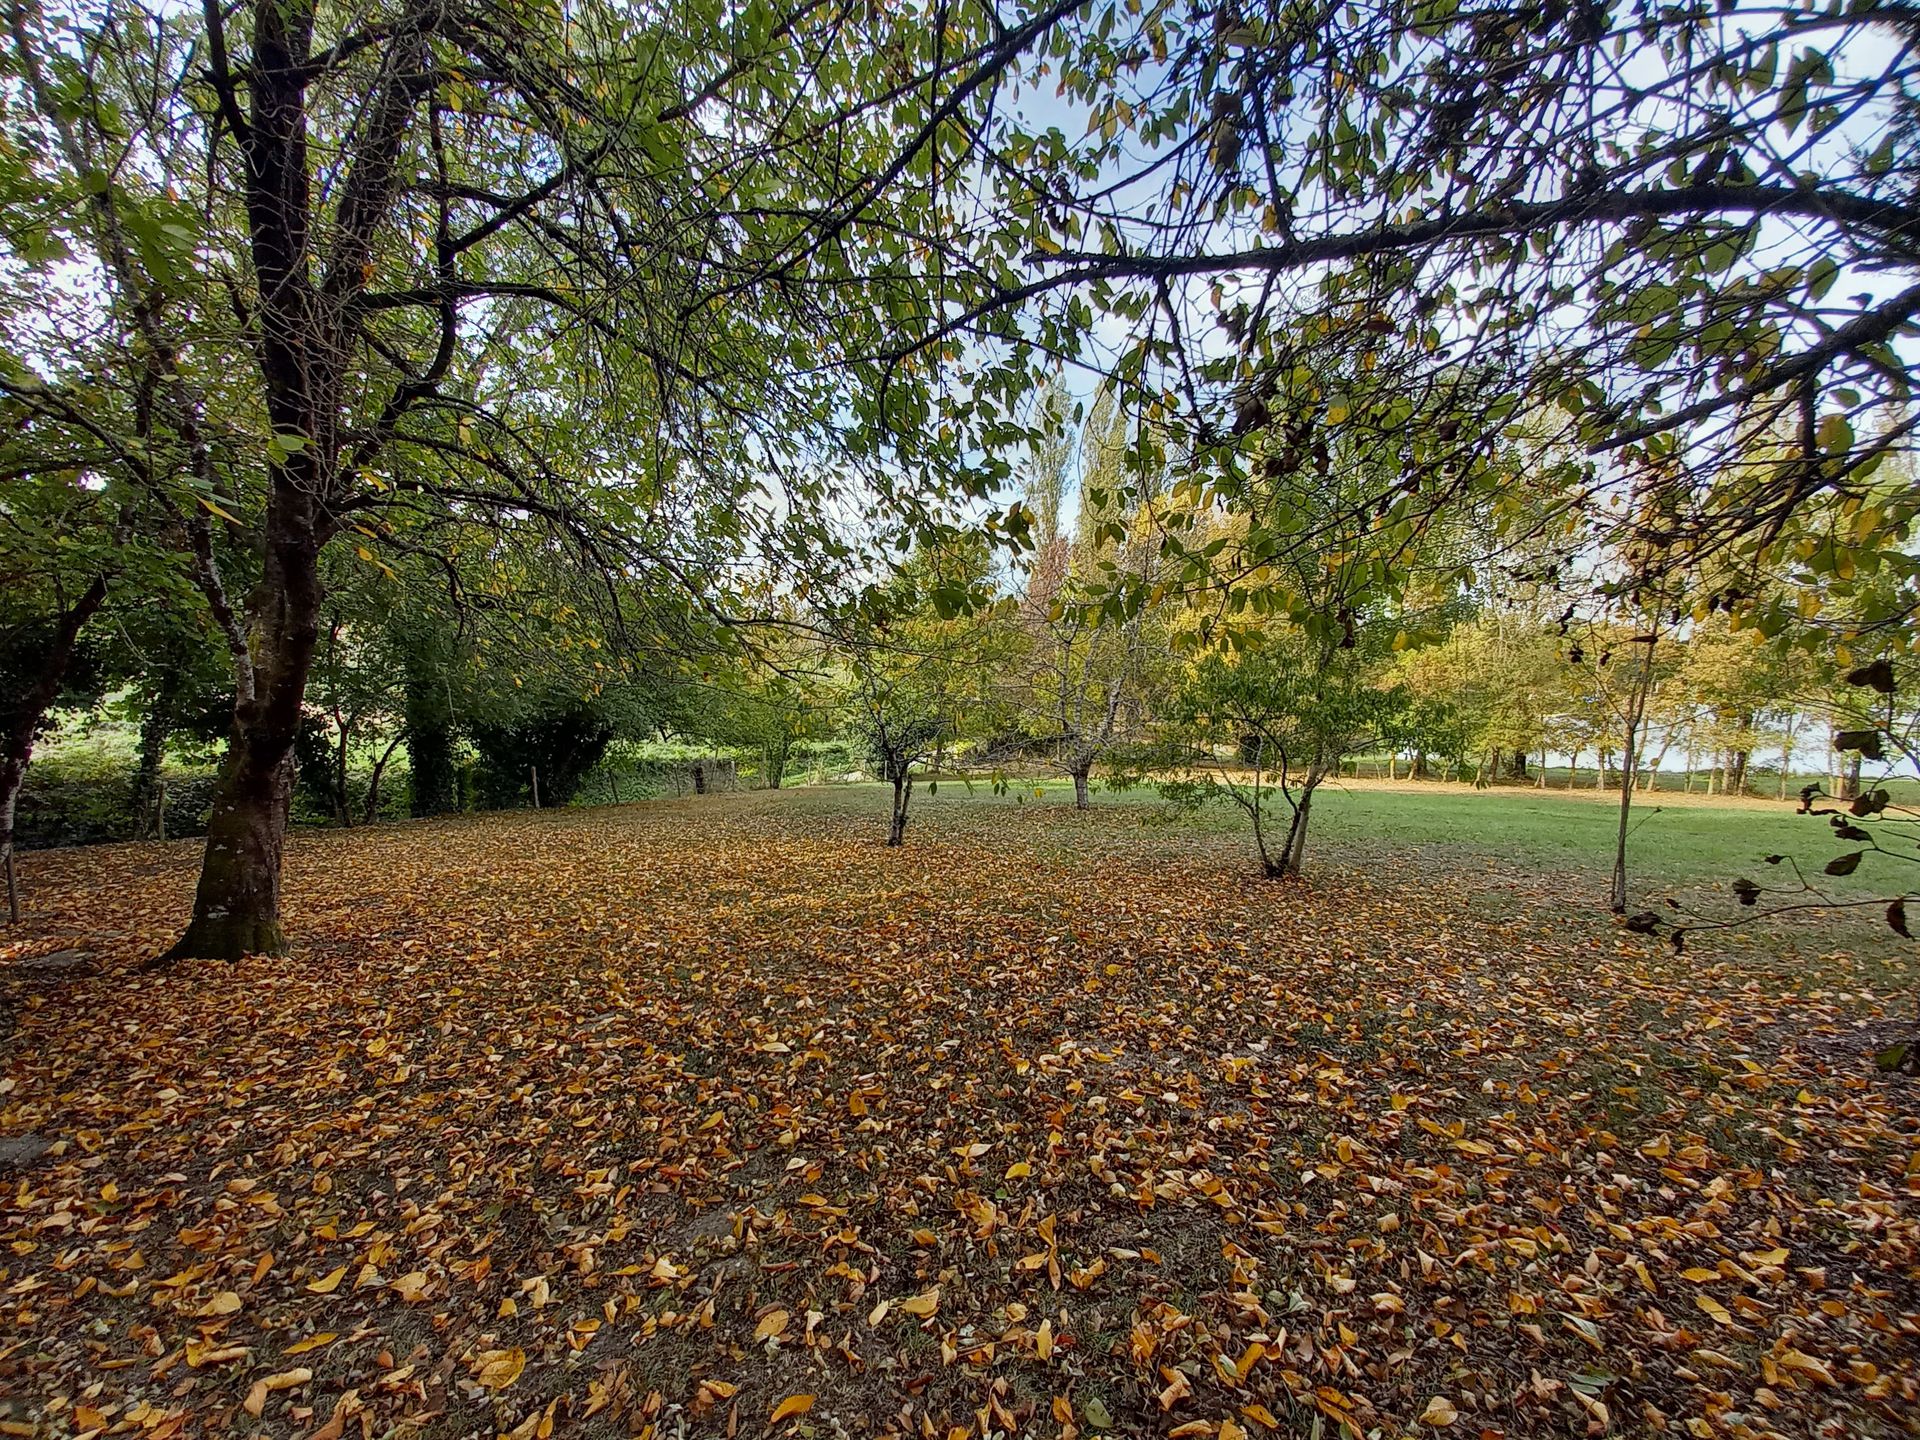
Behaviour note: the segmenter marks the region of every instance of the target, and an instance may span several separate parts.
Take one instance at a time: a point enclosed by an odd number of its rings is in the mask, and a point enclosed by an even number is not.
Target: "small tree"
[[[991,676],[1007,657],[1012,637],[1002,621],[1006,609],[995,596],[990,552],[978,540],[922,545],[885,585],[872,588],[832,619],[849,670],[843,696],[852,727],[893,792],[887,845],[903,844],[916,767],[938,759],[969,725],[994,718]]]
[[[1161,793],[1174,802],[1196,806],[1219,799],[1238,805],[1249,817],[1262,870],[1269,878],[1300,876],[1314,796],[1346,755],[1402,742],[1408,733],[1408,699],[1403,687],[1377,685],[1359,649],[1293,633],[1275,644],[1237,654],[1211,653],[1194,666],[1170,710],[1176,740],[1165,758],[1186,772],[1161,784]],[[1268,815],[1276,797],[1286,806],[1289,818],[1282,842],[1274,848]]]

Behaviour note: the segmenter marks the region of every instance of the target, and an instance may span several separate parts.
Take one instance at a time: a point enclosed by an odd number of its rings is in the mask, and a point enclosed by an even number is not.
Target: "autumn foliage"
[[[1920,1411],[1920,1095],[1821,1037],[1873,1010],[1868,980],[1844,953],[1808,965],[1751,952],[1701,959],[1566,912],[1547,881],[1494,867],[1425,875],[1330,857],[1316,885],[1248,885],[1239,848],[1129,811],[975,801],[941,792],[902,851],[879,845],[868,795],[785,794],[447,820],[295,838],[286,869],[294,957],[136,971],[170,935],[195,877],[192,844],[32,854],[35,916],[0,955],[16,1029],[4,1046],[0,1133],[41,1133],[55,1149],[0,1179],[0,1428],[19,1435],[263,1433],[316,1439],[459,1434],[1064,1436],[1451,1435],[1899,1435]],[[22,961],[77,946],[100,972],[36,979]]]

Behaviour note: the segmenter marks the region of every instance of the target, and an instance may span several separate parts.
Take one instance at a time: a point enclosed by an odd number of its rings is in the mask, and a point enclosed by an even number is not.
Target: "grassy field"
[[[1618,929],[1596,903],[1604,810],[1580,799],[1350,787],[1334,794],[1307,884],[1255,879],[1243,836],[1116,795],[1081,816],[1055,792],[1021,801],[947,785],[922,798],[906,848],[888,851],[878,789],[851,787],[444,820],[295,836],[286,867],[291,957],[140,971],[185,916],[198,854],[192,842],[35,852],[22,861],[29,922],[0,941],[0,998],[17,1022],[0,1055],[0,1134],[50,1143],[0,1184],[0,1425],[27,1436],[246,1434],[427,1440],[459,1436],[1162,1437],[1667,1434],[1897,1437],[1920,1411],[1920,1091],[1866,1054],[1910,1012],[1913,976],[1884,946],[1755,944],[1680,955]],[[1706,840],[1662,842],[1701,876],[1791,817],[1731,806],[1682,815]],[[87,968],[43,975],[32,959],[78,948]]]
[[[1618,793],[1344,779],[1328,783],[1317,795],[1313,812],[1309,864],[1325,856],[1337,866],[1386,860],[1449,870],[1490,860],[1567,879],[1569,901],[1601,900],[1611,868],[1618,821]],[[1705,907],[1737,876],[1787,888],[1795,883],[1787,868],[1765,865],[1767,854],[1789,855],[1812,877],[1832,857],[1858,847],[1834,840],[1825,817],[1798,815],[1794,801],[1661,794],[1634,797],[1629,852],[1630,883],[1637,904],[1655,904],[1671,893]],[[1243,811],[1224,803],[1196,813],[1177,812],[1160,801],[1151,785],[1120,792],[1098,788],[1093,797],[1101,806],[1125,812],[1129,823],[1190,828],[1252,843]],[[1072,807],[1071,783],[1040,781],[1037,790],[995,797],[986,786],[949,780],[933,795],[917,794],[916,804]],[[1821,881],[1838,898],[1850,898],[1913,884],[1904,867],[1869,857],[1853,878]],[[823,794],[814,803],[883,805],[877,785],[870,800],[837,803]]]

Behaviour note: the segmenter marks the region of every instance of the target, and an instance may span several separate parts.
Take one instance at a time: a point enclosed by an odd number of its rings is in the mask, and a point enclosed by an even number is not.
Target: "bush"
[[[135,831],[132,766],[117,756],[94,749],[46,755],[30,765],[20,794],[16,818],[16,844],[25,849],[131,840]],[[165,823],[168,837],[200,835],[205,832],[217,783],[217,769],[206,765],[188,767],[169,764],[162,772],[166,786]]]

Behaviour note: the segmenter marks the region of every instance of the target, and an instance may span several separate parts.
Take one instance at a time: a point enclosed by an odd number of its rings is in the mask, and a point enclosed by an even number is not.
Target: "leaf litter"
[[[1905,1002],[1854,955],[1679,957],[1568,907],[1554,881],[1500,870],[1501,907],[1471,902],[1486,874],[1332,862],[1310,886],[1250,882],[1233,847],[1114,806],[1093,815],[952,801],[927,807],[906,850],[886,851],[858,797],[776,796],[483,818],[299,837],[287,865],[294,958],[135,974],[186,907],[194,847],[126,846],[27,857],[34,915],[0,960],[84,947],[103,970],[52,989],[7,983],[19,1024],[5,1051],[0,1133],[57,1136],[54,1150],[0,1191],[0,1434],[267,1433],[325,1440],[434,1434],[993,1435],[1890,1435],[1908,1433],[1920,1402],[1920,1110],[1913,1085],[1791,1036],[1860,1024]]]

